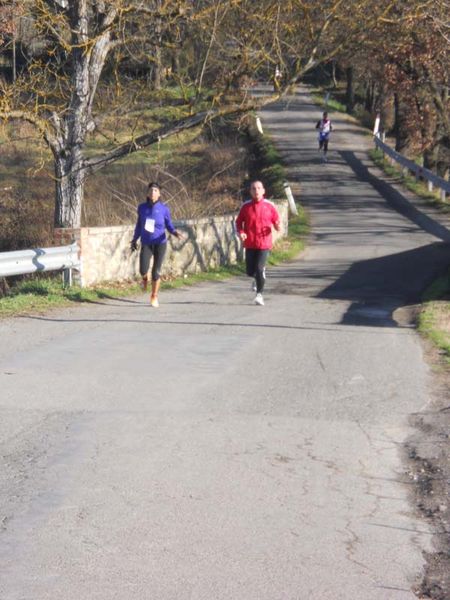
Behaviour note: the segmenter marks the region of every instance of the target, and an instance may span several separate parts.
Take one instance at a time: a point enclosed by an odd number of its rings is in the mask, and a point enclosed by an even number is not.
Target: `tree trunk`
[[[366,83],[365,103],[365,107],[368,112],[373,113],[378,107],[376,106],[377,102],[377,82],[371,79]]]
[[[55,158],[56,192],[55,205],[54,224],[56,228],[79,228],[81,225],[81,212],[84,196],[84,190],[85,172],[83,168],[81,151],[73,151],[68,155],[60,155]]]
[[[353,75],[354,75],[353,67],[348,67],[346,70],[347,81],[346,98],[347,113],[352,113],[354,108],[355,103],[354,90],[354,79]]]
[[[370,112],[371,111],[372,99],[372,83],[370,79],[365,83],[365,100],[364,105],[366,110]]]
[[[429,105],[428,100],[416,96],[416,105],[417,113],[421,116],[418,127],[421,135],[421,146],[423,150],[423,163],[426,168],[434,171],[436,167],[437,156],[438,152],[438,145],[436,141],[438,138],[438,133],[435,119]]]
[[[378,103],[380,107],[382,128],[386,132],[391,132],[394,130],[395,120],[395,108],[394,103],[395,101],[394,96],[386,84],[384,84],[378,98]]]
[[[423,163],[424,167],[434,172],[436,168],[437,162],[437,146],[430,148],[426,149],[423,154]]]
[[[160,91],[162,86],[162,55],[161,48],[158,46],[155,47],[154,56],[153,81],[153,86],[156,91]]]
[[[436,171],[438,175],[448,181],[450,169],[449,165],[450,147],[450,137],[444,136],[440,141],[438,145],[437,160],[437,167]]]
[[[437,172],[438,176],[448,181],[449,181],[449,176],[450,170],[448,164],[449,163],[438,161],[437,166]]]
[[[71,80],[72,93],[70,103],[64,115],[60,116],[54,113],[52,117],[54,132],[53,140],[50,144],[54,157],[56,181],[54,223],[56,228],[79,228],[81,224],[81,214],[84,195],[84,186],[86,175],[83,152],[88,132],[93,129],[92,108],[98,82],[111,46],[111,34],[109,26],[117,13],[117,8],[113,7],[106,11],[100,10],[104,3],[97,4],[99,22],[102,28],[92,45],[88,45],[89,15],[89,6],[86,0],[75,0],[70,4],[69,12],[72,31],[72,44],[69,64],[72,68]]]
[[[154,19],[153,25],[155,40],[156,40],[153,54],[154,58],[153,79],[153,86],[156,91],[160,91],[162,86],[163,73],[162,54],[162,22],[159,16]],[[159,13],[162,9],[162,0],[156,0],[155,7]]]
[[[396,140],[395,150],[400,153],[403,153],[407,150],[409,141],[408,136],[408,129],[410,117],[410,113],[407,106],[398,93],[394,94],[395,119],[394,128],[394,132]]]
[[[177,49],[173,51],[171,58],[171,63],[172,75],[178,75],[180,71],[180,51]]]
[[[333,60],[332,63],[332,76],[333,86],[336,90],[338,86],[338,85],[336,73],[336,61]]]

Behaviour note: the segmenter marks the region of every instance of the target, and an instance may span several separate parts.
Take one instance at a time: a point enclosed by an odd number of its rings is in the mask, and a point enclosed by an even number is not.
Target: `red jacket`
[[[273,203],[264,198],[258,202],[254,200],[246,201],[242,206],[236,221],[237,230],[239,234],[246,233],[247,237],[244,243],[244,248],[255,249],[272,249],[272,226],[279,222],[280,218],[277,209]]]

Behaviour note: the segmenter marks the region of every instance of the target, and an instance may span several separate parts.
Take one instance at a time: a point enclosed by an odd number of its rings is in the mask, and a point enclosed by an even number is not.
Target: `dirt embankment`
[[[425,519],[430,524],[433,531],[433,551],[424,555],[425,560],[424,575],[415,592],[421,600],[450,600],[450,394],[450,368],[438,351],[430,342],[424,340],[425,355],[433,373],[433,393],[427,408],[422,412],[411,416],[412,423],[418,432],[407,443],[408,476],[413,484],[414,500],[421,518]]]

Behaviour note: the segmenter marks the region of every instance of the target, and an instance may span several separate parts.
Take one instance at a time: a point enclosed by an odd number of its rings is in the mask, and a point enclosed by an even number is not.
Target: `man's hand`
[[[132,252],[133,252],[137,250],[137,241],[133,240],[132,240],[130,244],[131,253]]]
[[[188,238],[188,234],[184,232],[179,231],[181,230],[177,230],[174,232],[174,236],[178,239],[181,240],[186,239]]]
[[[247,234],[244,232],[240,232],[239,236],[240,236],[241,241],[244,242],[247,238]]]
[[[274,223],[274,227],[276,231],[280,231],[281,228],[280,221],[276,221],[278,222]]]

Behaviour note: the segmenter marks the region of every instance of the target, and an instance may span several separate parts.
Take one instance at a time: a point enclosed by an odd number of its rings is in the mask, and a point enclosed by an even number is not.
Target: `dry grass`
[[[204,133],[194,130],[165,141],[160,146],[136,153],[88,178],[85,190],[85,201],[82,213],[82,224],[86,226],[116,225],[134,223],[137,205],[144,200],[147,183],[157,179],[163,186],[163,198],[169,204],[174,219],[193,218],[229,212],[238,208],[242,195],[242,186],[247,176],[247,158],[242,138],[223,125],[220,130]],[[54,187],[52,158],[49,152],[33,135],[33,131],[27,125],[2,127],[0,134],[0,251],[51,245],[54,204]]]
[[[434,301],[433,304],[434,320],[436,328],[440,330],[444,339],[446,339],[448,347],[450,348],[450,301],[441,300],[439,301]]]
[[[450,302],[447,300],[434,300],[425,303],[419,318],[419,331],[427,337],[436,346],[443,357],[450,362]]]
[[[447,301],[439,301],[437,309],[437,317],[439,321],[440,328],[450,337],[450,303]]]
[[[5,126],[0,129],[0,250],[4,250],[24,248],[37,245],[42,245],[50,241],[53,217],[53,181],[50,175],[50,157],[48,152],[34,136],[32,129],[27,125],[21,126]]]
[[[200,137],[186,145],[178,147],[176,153],[167,159],[156,163],[152,156],[142,152],[140,159],[130,163],[118,163],[87,181],[83,220],[86,225],[120,224],[132,222],[135,217],[137,204],[145,199],[147,182],[154,180],[159,181],[163,187],[163,199],[169,204],[174,219],[195,218],[216,214],[221,214],[237,209],[242,193],[242,183],[246,176],[245,152],[234,143],[224,142],[220,146]]]

